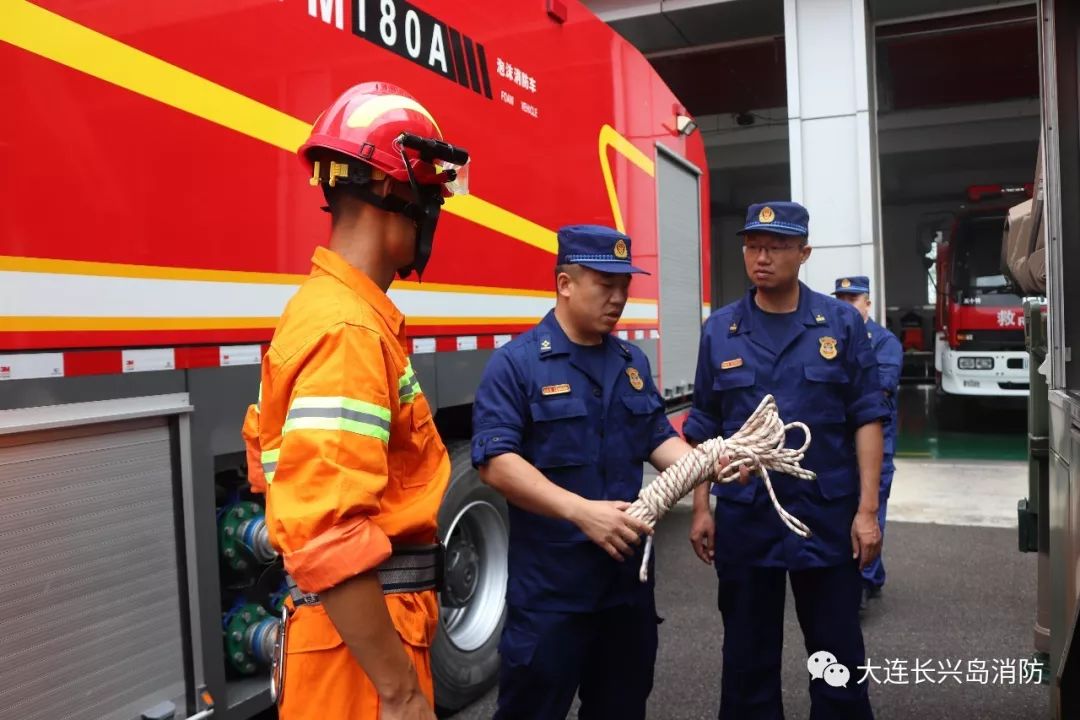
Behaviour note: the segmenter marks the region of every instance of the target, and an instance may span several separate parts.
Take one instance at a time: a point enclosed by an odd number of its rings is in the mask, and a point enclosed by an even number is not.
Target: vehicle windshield
[[[1004,216],[983,216],[963,219],[957,229],[953,247],[952,285],[960,301],[982,305],[1021,305],[1021,299],[1008,289],[1006,278],[1002,273],[1000,263]]]

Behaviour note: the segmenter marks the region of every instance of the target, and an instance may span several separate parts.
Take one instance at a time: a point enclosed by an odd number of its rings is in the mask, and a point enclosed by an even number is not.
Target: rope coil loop
[[[811,531],[804,523],[783,508],[776,497],[768,472],[772,470],[807,480],[816,480],[816,474],[800,466],[811,441],[810,428],[802,422],[782,423],[773,395],[766,395],[741,428],[727,440],[719,437],[703,442],[667,469],[653,482],[641,491],[638,498],[625,512],[653,527],[683,497],[699,484],[709,480],[722,483],[738,479],[740,468],[744,466],[760,474],[776,512],[791,531],[804,538],[810,537]],[[653,537],[649,536],[646,541],[645,551],[639,574],[640,582],[647,582]],[[802,431],[805,439],[799,448],[785,448],[786,432],[796,428]],[[715,463],[726,453],[732,460],[718,476],[714,476]]]

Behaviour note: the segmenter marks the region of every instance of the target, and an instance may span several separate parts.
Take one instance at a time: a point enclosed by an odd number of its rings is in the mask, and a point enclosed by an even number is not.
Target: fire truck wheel
[[[495,683],[499,667],[498,646],[506,610],[505,598],[508,574],[508,517],[505,499],[485,484],[471,465],[469,443],[461,442],[448,445],[452,466],[450,483],[439,512],[439,536],[445,546],[444,581],[440,599],[440,631],[433,645],[431,657],[437,706],[444,711],[456,711],[476,699]]]

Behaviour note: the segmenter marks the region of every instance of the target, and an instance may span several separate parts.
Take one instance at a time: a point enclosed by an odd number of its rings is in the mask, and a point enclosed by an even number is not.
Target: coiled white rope
[[[739,468],[745,466],[760,473],[775,509],[783,522],[795,533],[805,538],[811,537],[810,529],[780,505],[767,472],[773,470],[802,479],[815,480],[817,475],[799,465],[812,440],[808,426],[800,422],[784,424],[779,415],[774,397],[768,394],[739,430],[727,440],[719,437],[703,442],[667,469],[654,481],[640,492],[638,498],[625,512],[653,527],[679,500],[704,481],[731,482],[739,477]],[[803,445],[796,449],[784,447],[786,432],[794,427],[802,430],[805,437]],[[639,577],[642,582],[647,581],[653,539],[650,535],[647,539]],[[718,477],[714,477],[715,463],[726,453],[732,459]]]

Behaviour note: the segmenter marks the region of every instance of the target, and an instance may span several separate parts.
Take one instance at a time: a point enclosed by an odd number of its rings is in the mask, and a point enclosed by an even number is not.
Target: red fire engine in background
[[[1022,299],[1008,283],[1001,270],[1001,238],[1009,207],[1026,194],[1030,198],[1031,186],[984,185],[968,188],[968,203],[956,213],[938,245],[936,255],[935,372],[942,422],[956,424],[967,402],[982,400],[996,400],[1024,404],[1029,391]]]
[[[439,520],[447,549],[441,632],[433,651],[439,705],[455,709],[494,682],[506,578],[506,509],[468,464],[470,403],[489,353],[538,320],[553,304],[554,228],[567,223],[605,223],[634,237],[635,261],[653,273],[635,280],[618,334],[646,350],[664,396],[675,410],[689,397],[702,315],[708,311],[708,188],[704,147],[691,119],[640,53],[575,0],[527,3],[382,0],[194,0],[172,3],[7,0],[0,10],[2,209],[0,218],[0,566],[4,567],[0,706],[21,718],[250,717],[269,706],[267,670],[282,594],[280,565],[266,537],[262,507],[247,493],[240,427],[245,407],[256,398],[261,355],[285,302],[309,270],[312,251],[328,235],[328,219],[295,154],[320,109],[350,85],[373,78],[396,83],[418,98],[445,132],[471,152],[470,194],[447,201],[424,282],[397,281],[389,294],[409,319],[412,360],[451,452],[455,470]]]

